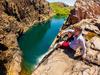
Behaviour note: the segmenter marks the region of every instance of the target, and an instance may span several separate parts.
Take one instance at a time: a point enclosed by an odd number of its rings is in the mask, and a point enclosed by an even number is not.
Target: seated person
[[[82,29],[79,27],[74,27],[74,33],[73,38],[75,38],[71,41],[69,40],[58,43],[60,44],[56,47],[61,47],[62,48],[63,47],[69,49],[67,50],[72,50],[76,51],[77,49],[77,48],[81,47],[82,48],[81,52],[81,56],[84,58],[86,55],[86,47],[85,40],[82,35]],[[69,35],[68,37],[70,38]]]
[[[67,33],[68,38],[64,41],[59,42],[58,46],[56,47],[66,48],[69,44],[70,42],[74,40],[73,36],[74,32],[74,30],[70,29],[68,30],[67,30],[63,32],[62,32],[60,36],[61,36]]]

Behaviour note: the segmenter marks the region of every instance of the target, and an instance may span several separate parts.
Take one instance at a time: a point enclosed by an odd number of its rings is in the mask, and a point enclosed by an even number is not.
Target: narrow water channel
[[[39,63],[39,60],[41,57],[42,56],[47,52],[48,52],[48,50],[50,46],[55,38],[59,31],[59,30],[63,24],[65,19],[67,18],[63,17],[54,16],[54,17],[51,18],[51,19],[44,23],[38,23],[32,26],[34,27],[31,28],[18,40],[20,48],[21,48],[23,54],[22,69],[21,75],[31,75],[26,73],[31,73],[33,70],[35,66],[35,65]]]

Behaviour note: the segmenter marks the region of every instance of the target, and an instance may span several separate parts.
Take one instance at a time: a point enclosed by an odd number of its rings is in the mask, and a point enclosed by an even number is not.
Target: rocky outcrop
[[[87,19],[88,17],[88,19],[92,18],[96,18],[100,17],[100,10],[99,12],[100,8],[100,0],[76,0],[75,7],[71,12],[71,13],[68,19],[68,24],[74,24],[78,22],[83,19]]]
[[[55,51],[41,66],[36,70],[34,72],[32,75],[43,75],[41,74],[46,75],[56,75],[54,74],[61,75],[99,75],[100,73],[99,74],[100,68],[97,66],[92,66],[94,65],[90,66],[81,61],[70,59],[68,55],[67,55],[63,52],[59,51]]]
[[[0,0],[0,75],[19,75],[17,74],[21,71],[21,67],[20,65],[22,57],[21,56],[22,54],[20,49],[18,45],[17,38],[23,34],[23,32],[24,32],[31,26],[36,22],[43,21],[47,19],[49,15],[49,5],[48,7],[49,3],[44,0]]]
[[[46,0],[35,0],[37,1],[31,0],[17,0],[19,1],[11,0],[4,0],[3,2],[2,0],[3,11],[8,14],[8,15],[13,16],[17,19],[16,20],[20,21],[24,19],[28,19],[27,18],[32,20],[36,20],[37,18],[37,21],[40,17],[40,19],[44,17],[41,17],[37,14],[43,14],[48,15],[49,11],[48,13],[49,9],[48,10],[49,7],[48,6],[49,4],[44,1]],[[36,16],[37,15],[39,16]]]

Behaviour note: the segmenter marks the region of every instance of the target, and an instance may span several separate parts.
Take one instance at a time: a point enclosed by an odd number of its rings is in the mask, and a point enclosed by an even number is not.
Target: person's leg
[[[69,57],[74,58],[75,51],[71,48],[70,47],[69,45],[64,51],[64,53],[66,53]]]

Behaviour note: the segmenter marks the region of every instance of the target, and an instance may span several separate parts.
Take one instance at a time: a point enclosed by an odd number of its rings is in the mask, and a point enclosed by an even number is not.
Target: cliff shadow
[[[74,59],[74,57],[75,51],[67,49],[63,49],[65,50],[63,52],[69,56],[70,58]]]
[[[8,48],[6,45],[0,43],[0,51],[6,51]]]
[[[5,63],[7,62],[0,60],[0,75],[7,75],[7,70],[4,64]]]
[[[68,49],[64,49],[64,51],[63,52],[68,55],[71,59],[82,61],[83,59],[81,55],[75,56],[75,53],[77,53],[73,50]]]

